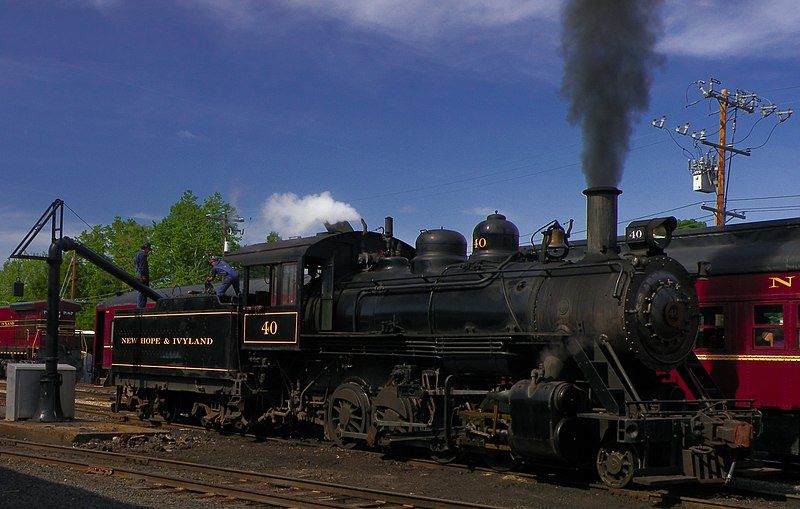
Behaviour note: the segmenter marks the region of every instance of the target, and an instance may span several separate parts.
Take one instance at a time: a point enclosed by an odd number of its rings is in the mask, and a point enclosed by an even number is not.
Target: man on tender
[[[142,284],[149,286],[150,280],[148,256],[152,250],[152,246],[150,242],[146,242],[141,245],[141,249],[136,254],[134,258],[134,263],[136,275]],[[143,293],[140,292],[137,301],[138,308],[146,308],[147,296]]]
[[[229,287],[233,285],[234,293],[238,296],[240,292],[239,285],[239,273],[227,263],[216,256],[212,256],[209,260],[212,267],[210,275],[205,279],[210,282],[217,275],[221,275],[223,282],[216,288],[216,294],[219,298],[224,295]]]

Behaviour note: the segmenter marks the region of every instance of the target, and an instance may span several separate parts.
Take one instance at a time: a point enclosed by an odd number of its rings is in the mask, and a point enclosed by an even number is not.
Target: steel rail
[[[722,501],[713,501],[671,493],[664,490],[641,491],[643,490],[611,488],[601,483],[570,481],[562,478],[552,482],[559,485],[584,489],[588,488],[606,491],[617,495],[621,495],[654,503],[677,503],[702,509],[731,508],[752,508],[758,506],[748,505],[737,505]],[[272,479],[288,481],[292,478],[279,476],[176,461],[157,458],[90,450],[85,450],[92,454],[114,455],[127,461],[150,464],[169,464],[202,471],[225,472],[256,480]],[[733,488],[726,488],[728,494],[745,495],[753,495],[771,498],[779,501],[800,500],[800,494],[771,492],[746,488]],[[427,459],[411,459],[406,462],[430,468],[457,468],[493,472],[491,468],[476,467],[450,463],[446,464]],[[202,430],[207,430],[203,426],[184,423],[159,422],[157,426],[186,428]],[[109,412],[76,403],[76,411],[88,412],[103,415]],[[59,448],[72,452],[77,450],[68,447],[22,442],[24,446],[36,447]],[[541,481],[541,475],[522,472],[512,472],[514,476]],[[340,486],[347,489],[357,489],[352,487],[321,482],[323,486]],[[269,437],[269,441],[282,442],[290,442],[288,440],[276,437]],[[461,507],[487,507],[483,505],[464,503]],[[373,491],[377,494],[399,496],[390,492]],[[379,454],[373,451],[357,451],[373,455]],[[0,444],[17,441],[0,439]],[[429,501],[437,501],[441,499],[422,497]],[[303,441],[292,440],[293,443],[303,444]],[[315,483],[317,482],[304,480],[302,482]],[[150,420],[151,426],[157,425]]]
[[[0,440],[0,445],[81,457],[84,461],[71,460],[49,456],[34,455],[5,448],[0,449],[0,456],[88,469],[95,472],[155,482],[178,489],[215,494],[254,502],[267,503],[284,507],[310,507],[353,508],[356,501],[383,506],[392,504],[404,507],[451,509],[474,509],[491,507],[486,505],[415,495],[410,495],[369,488],[361,488],[340,484],[296,478],[152,457],[86,449],[78,449],[61,446],[13,440]],[[174,471],[193,472],[230,478],[240,483],[244,481],[264,483],[268,485],[260,491],[251,485],[242,487],[187,480],[150,471],[146,472],[110,465],[100,465],[85,462],[85,458],[97,458],[127,462],[149,467],[156,466]],[[263,493],[264,489],[271,489],[276,489],[285,493]]]

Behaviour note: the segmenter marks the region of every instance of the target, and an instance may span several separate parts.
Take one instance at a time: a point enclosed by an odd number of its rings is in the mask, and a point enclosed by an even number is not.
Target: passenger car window
[[[797,331],[797,347],[800,348],[800,326],[798,326]],[[797,309],[798,314],[796,316],[800,317],[800,306],[798,306],[798,311]]]
[[[724,329],[724,308],[720,306],[701,307],[701,313],[699,331],[696,345],[700,348],[719,349],[724,347],[725,338]]]
[[[755,347],[764,348],[783,348],[784,344],[784,321],[783,306],[779,304],[777,305],[755,305],[753,315],[754,319],[753,328],[753,343]]]

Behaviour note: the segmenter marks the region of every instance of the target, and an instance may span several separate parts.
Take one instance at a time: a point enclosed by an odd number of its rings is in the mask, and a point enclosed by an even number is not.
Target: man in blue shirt
[[[151,242],[146,242],[141,245],[141,249],[135,254],[134,261],[135,269],[137,278],[145,285],[149,285],[149,281],[150,283],[148,256],[152,249]],[[138,297],[137,304],[138,308],[146,308],[147,298],[145,294],[140,292]]]
[[[224,261],[215,256],[211,256],[209,260],[212,267],[210,275],[207,277],[207,281],[211,281],[217,273],[224,279],[221,285],[216,288],[216,295],[219,297],[223,296],[229,287],[233,285],[234,293],[238,296],[240,292],[239,285],[239,273],[232,267]]]

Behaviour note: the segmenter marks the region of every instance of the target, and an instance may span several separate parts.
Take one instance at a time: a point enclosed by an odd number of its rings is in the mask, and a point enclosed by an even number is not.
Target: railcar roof
[[[672,241],[666,250],[667,254],[681,263],[690,273],[697,274],[699,262],[709,262],[711,266],[711,274],[717,275],[770,272],[800,270],[800,218],[752,222],[714,227],[678,230],[674,233]],[[586,240],[571,241],[571,249],[568,259],[576,260],[582,257],[585,250]],[[623,254],[629,252],[622,236],[617,239]]]
[[[48,302],[45,300],[35,301],[17,302],[9,304],[9,308],[15,312],[19,312],[45,310],[48,308]],[[60,300],[60,309],[64,311],[79,311],[82,306],[77,302],[66,300]]]
[[[717,275],[726,274],[798,270],[800,266],[800,218],[793,218],[687,230],[681,230],[675,233],[673,240],[667,249],[667,254],[679,261],[691,272],[697,272],[697,263],[703,261],[711,262],[711,273]]]

